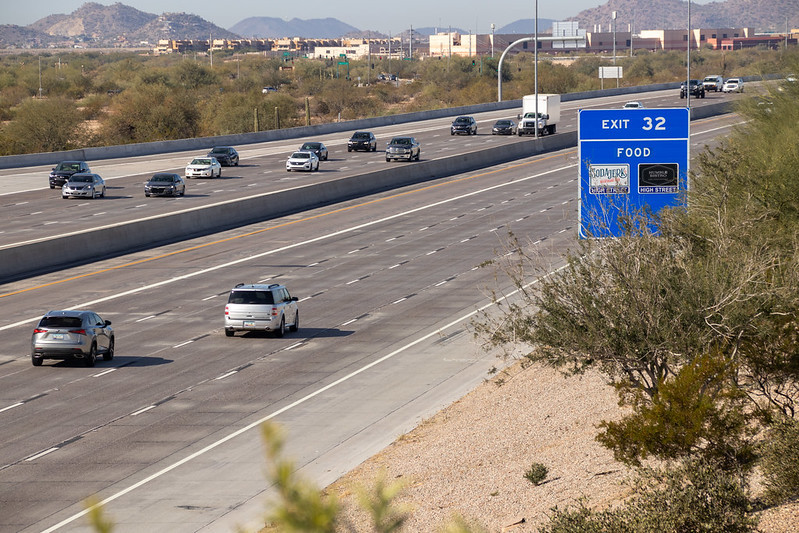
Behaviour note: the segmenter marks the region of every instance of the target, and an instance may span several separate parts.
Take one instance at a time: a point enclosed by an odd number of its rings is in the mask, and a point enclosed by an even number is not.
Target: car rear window
[[[82,325],[82,321],[80,317],[56,316],[47,316],[42,318],[39,325],[40,327],[59,328],[66,328],[79,327]]]
[[[272,291],[246,290],[233,290],[230,294],[228,303],[235,304],[275,304]]]

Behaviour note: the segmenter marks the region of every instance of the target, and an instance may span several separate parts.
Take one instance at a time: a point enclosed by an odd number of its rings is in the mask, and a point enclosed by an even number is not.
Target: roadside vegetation
[[[371,62],[352,59],[346,67],[331,61],[298,58],[287,61],[258,54],[215,52],[212,57],[197,54],[152,56],[126,52],[54,52],[44,51],[0,56],[0,155],[68,150],[78,148],[252,132],[337,121],[490,102],[497,100],[497,71],[499,57],[466,58],[456,57],[405,61],[374,57]],[[700,50],[692,54],[692,70],[698,78],[707,74],[734,76],[787,72],[786,54],[763,49],[728,51]],[[611,64],[609,58],[564,55],[539,57],[539,92],[562,93],[599,89],[598,66]],[[684,76],[685,53],[676,51],[652,53],[638,50],[634,57],[619,57],[617,62],[624,70],[621,86],[680,81]],[[507,57],[503,65],[503,99],[511,100],[533,92],[533,54],[525,53]],[[398,82],[378,81],[379,74],[397,74]],[[264,86],[278,87],[277,92],[261,93]]]
[[[799,412],[799,194],[794,171],[799,165],[799,82],[781,82],[763,96],[743,101],[737,110],[747,121],[717,148],[699,153],[683,208],[663,209],[656,218],[657,232],[637,213],[628,213],[621,238],[580,240],[564,257],[565,267],[554,273],[522,238],[511,238],[514,260],[496,263],[519,291],[520,298],[506,301],[496,294],[498,314],[485,313],[475,324],[475,334],[490,347],[531,346],[527,359],[574,374],[597,368],[615,388],[626,414],[616,421],[603,421],[595,438],[621,462],[641,469],[633,498],[613,510],[592,510],[586,501],[573,508],[555,510],[545,533],[679,531],[756,531],[752,511],[799,498]],[[766,490],[753,490],[754,479],[759,479]]]

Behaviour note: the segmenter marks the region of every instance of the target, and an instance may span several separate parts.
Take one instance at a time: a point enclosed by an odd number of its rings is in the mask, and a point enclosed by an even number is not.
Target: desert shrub
[[[546,478],[548,474],[548,470],[546,466],[540,463],[533,463],[529,469],[525,472],[524,477],[533,484],[537,486],[541,484]]]
[[[649,533],[653,532],[672,533],[694,532],[711,533],[743,533],[756,531],[757,520],[750,516],[749,499],[740,477],[717,467],[712,463],[697,461],[688,461],[671,468],[641,470],[639,476],[630,482],[634,494],[618,509],[602,511],[591,510],[584,501],[574,507],[563,509],[553,509],[549,522],[540,529],[540,533]]]
[[[785,417],[771,427],[764,440],[761,447],[762,458],[761,465],[766,491],[765,495],[768,503],[777,504],[799,497],[799,421]]]

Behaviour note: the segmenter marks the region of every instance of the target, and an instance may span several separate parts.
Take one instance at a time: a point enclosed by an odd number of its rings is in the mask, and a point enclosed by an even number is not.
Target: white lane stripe
[[[227,442],[296,407],[347,381],[376,366],[431,338],[440,336],[444,331],[465,321],[494,305],[494,302],[490,302],[456,319],[440,328],[421,337],[352,372],[281,408],[248,425],[237,430],[178,461],[87,508],[63,520],[57,524],[43,531],[42,533],[51,533],[97,509],[135,490]],[[506,300],[544,279],[565,268],[564,265],[542,276],[498,299],[499,301]]]
[[[54,447],[39,453],[26,459],[25,461],[32,461],[57,450],[58,448]]]
[[[231,371],[218,377],[214,379],[216,380],[222,380],[228,377],[237,373],[239,371]]]
[[[19,402],[8,406],[1,409],[0,408],[0,413],[14,408],[20,406],[24,404],[21,402]]]
[[[115,371],[118,369],[114,368],[110,368],[112,369],[108,369],[100,373],[94,375],[91,377],[100,377]]]
[[[157,406],[153,405],[150,405],[150,406],[143,408],[131,414],[130,416],[136,416],[143,413],[155,408]]]
[[[173,346],[173,348],[177,348],[190,344],[194,342],[193,340],[190,340]]]
[[[368,222],[273,249],[182,275],[135,288],[116,294],[76,304],[76,305],[63,308],[67,310],[73,310],[92,307],[99,304],[168,285],[220,270],[303,246],[358,231],[362,229],[429,209],[494,190],[517,184],[578,166],[576,162],[564,166],[515,180],[494,185],[435,202]],[[28,324],[40,320],[40,315],[0,327],[1,331]]]

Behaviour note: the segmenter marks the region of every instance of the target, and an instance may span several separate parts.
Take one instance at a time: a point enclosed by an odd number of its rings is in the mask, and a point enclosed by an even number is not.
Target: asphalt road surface
[[[258,426],[271,419],[285,427],[288,437],[286,452],[295,461],[300,474],[324,487],[487,377],[489,370],[504,363],[479,349],[467,326],[477,310],[490,305],[489,290],[510,291],[509,282],[481,263],[505,255],[510,231],[538,250],[553,269],[559,265],[559,253],[574,244],[577,220],[577,154],[574,148],[456,176],[197,239],[0,286],[0,432],[0,531],[87,531],[84,501],[92,495],[103,501],[117,532],[234,531],[236,524],[254,527],[270,496]],[[116,358],[88,369],[75,362],[46,361],[42,368],[30,365],[30,335],[34,324],[47,309],[90,308],[113,322],[117,340]],[[222,330],[224,305],[229,289],[239,283],[284,282],[300,300],[300,330],[281,339],[252,334],[226,338]],[[284,148],[244,148],[242,176],[229,191],[211,179],[190,187],[206,187],[209,194],[237,194],[264,183],[267,170],[284,174],[283,159],[294,143],[286,142]],[[114,220],[133,204],[144,203],[133,191],[144,179],[143,165],[163,161],[156,157],[140,164],[107,161],[110,169],[132,168],[112,181],[120,204],[103,216]],[[103,199],[78,208],[40,188],[7,196],[22,211],[42,210],[41,220],[50,220],[50,203],[84,211],[82,218],[105,206]],[[692,124],[692,154],[724,135],[739,119],[730,114]],[[513,142],[484,136],[450,138],[446,123],[418,136],[441,152],[467,142]],[[355,171],[354,153],[341,162],[345,139],[329,140],[335,172]],[[196,200],[191,196],[185,199],[147,199],[145,210]],[[11,242],[42,227],[22,224],[3,236]],[[53,220],[73,221],[77,211],[56,211]],[[483,135],[494,118],[480,117]],[[161,156],[177,165],[185,156]]]

